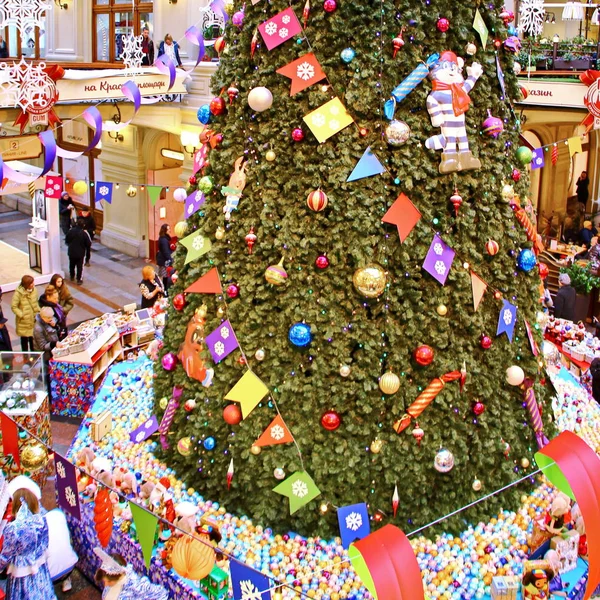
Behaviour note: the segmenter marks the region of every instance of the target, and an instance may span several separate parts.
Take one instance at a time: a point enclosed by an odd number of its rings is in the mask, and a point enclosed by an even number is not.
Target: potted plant
[[[583,266],[575,263],[569,266],[561,268],[559,272],[568,274],[571,280],[571,285],[575,290],[577,294],[575,309],[575,316],[574,321],[577,322],[585,320],[588,314],[588,310],[590,302],[590,296],[593,289],[600,288],[600,278],[593,274],[590,263]]]

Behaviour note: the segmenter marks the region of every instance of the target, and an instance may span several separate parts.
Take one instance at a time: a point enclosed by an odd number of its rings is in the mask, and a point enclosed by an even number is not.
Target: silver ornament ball
[[[273,473],[274,477],[278,480],[281,480],[285,478],[285,473],[284,469],[280,468],[275,468]]]
[[[256,350],[255,355],[256,360],[261,361],[263,361],[265,357],[265,353],[264,349],[261,348]]]
[[[339,372],[342,377],[348,377],[350,374],[351,370],[350,366],[346,365],[341,365],[340,368]]]
[[[434,466],[437,471],[441,473],[446,473],[450,471],[454,466],[454,458],[453,454],[449,450],[444,448],[440,448],[435,457],[434,462]]]
[[[473,43],[469,43],[466,47],[466,53],[471,56],[475,54],[477,50],[477,48],[475,44]]]
[[[386,127],[385,133],[388,143],[393,146],[399,146],[405,143],[410,138],[411,132],[409,126],[404,121],[394,120]]]
[[[480,480],[476,479],[473,482],[472,487],[474,491],[478,492],[481,490],[482,486],[482,484]]]

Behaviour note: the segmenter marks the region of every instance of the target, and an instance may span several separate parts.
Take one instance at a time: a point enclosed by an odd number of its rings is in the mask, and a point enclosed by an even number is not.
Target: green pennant
[[[145,562],[147,568],[151,567],[150,566],[158,521],[156,516],[152,513],[142,508],[133,502],[129,502],[129,506],[131,510],[136,529],[137,538],[142,550]]]
[[[211,249],[211,242],[209,238],[202,236],[200,230],[198,230],[193,233],[178,241],[188,249],[184,265],[192,261],[195,260],[207,252]]]
[[[473,27],[475,31],[479,34],[482,44],[483,49],[485,49],[487,43],[489,32],[480,12],[477,8],[473,23]]]
[[[273,489],[274,492],[289,498],[290,514],[294,514],[299,509],[306,504],[320,495],[320,491],[308,473],[301,471],[297,471]]]
[[[155,206],[157,201],[158,200],[163,189],[163,187],[162,186],[152,185],[148,185],[147,188],[147,192],[152,204],[152,206]]]

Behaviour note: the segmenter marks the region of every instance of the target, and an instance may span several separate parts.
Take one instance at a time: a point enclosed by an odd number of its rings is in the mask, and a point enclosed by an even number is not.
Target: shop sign
[[[527,89],[528,94],[526,99],[518,101],[521,105],[548,106],[564,108],[580,108],[585,109],[584,98],[588,89],[583,83],[569,82],[558,82],[529,79],[519,79],[519,83]]]
[[[4,162],[16,160],[32,159],[40,156],[42,152],[42,147],[40,139],[37,135],[24,135],[20,136],[10,136],[0,137],[0,153]]]

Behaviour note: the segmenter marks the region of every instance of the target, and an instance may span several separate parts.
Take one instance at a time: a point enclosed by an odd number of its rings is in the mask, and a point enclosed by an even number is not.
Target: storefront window
[[[17,30],[16,26],[13,25],[0,29],[0,34],[6,42],[9,57],[18,59],[22,57],[34,59],[44,58],[46,53],[46,44],[45,31],[44,27],[26,26],[22,33]]]

